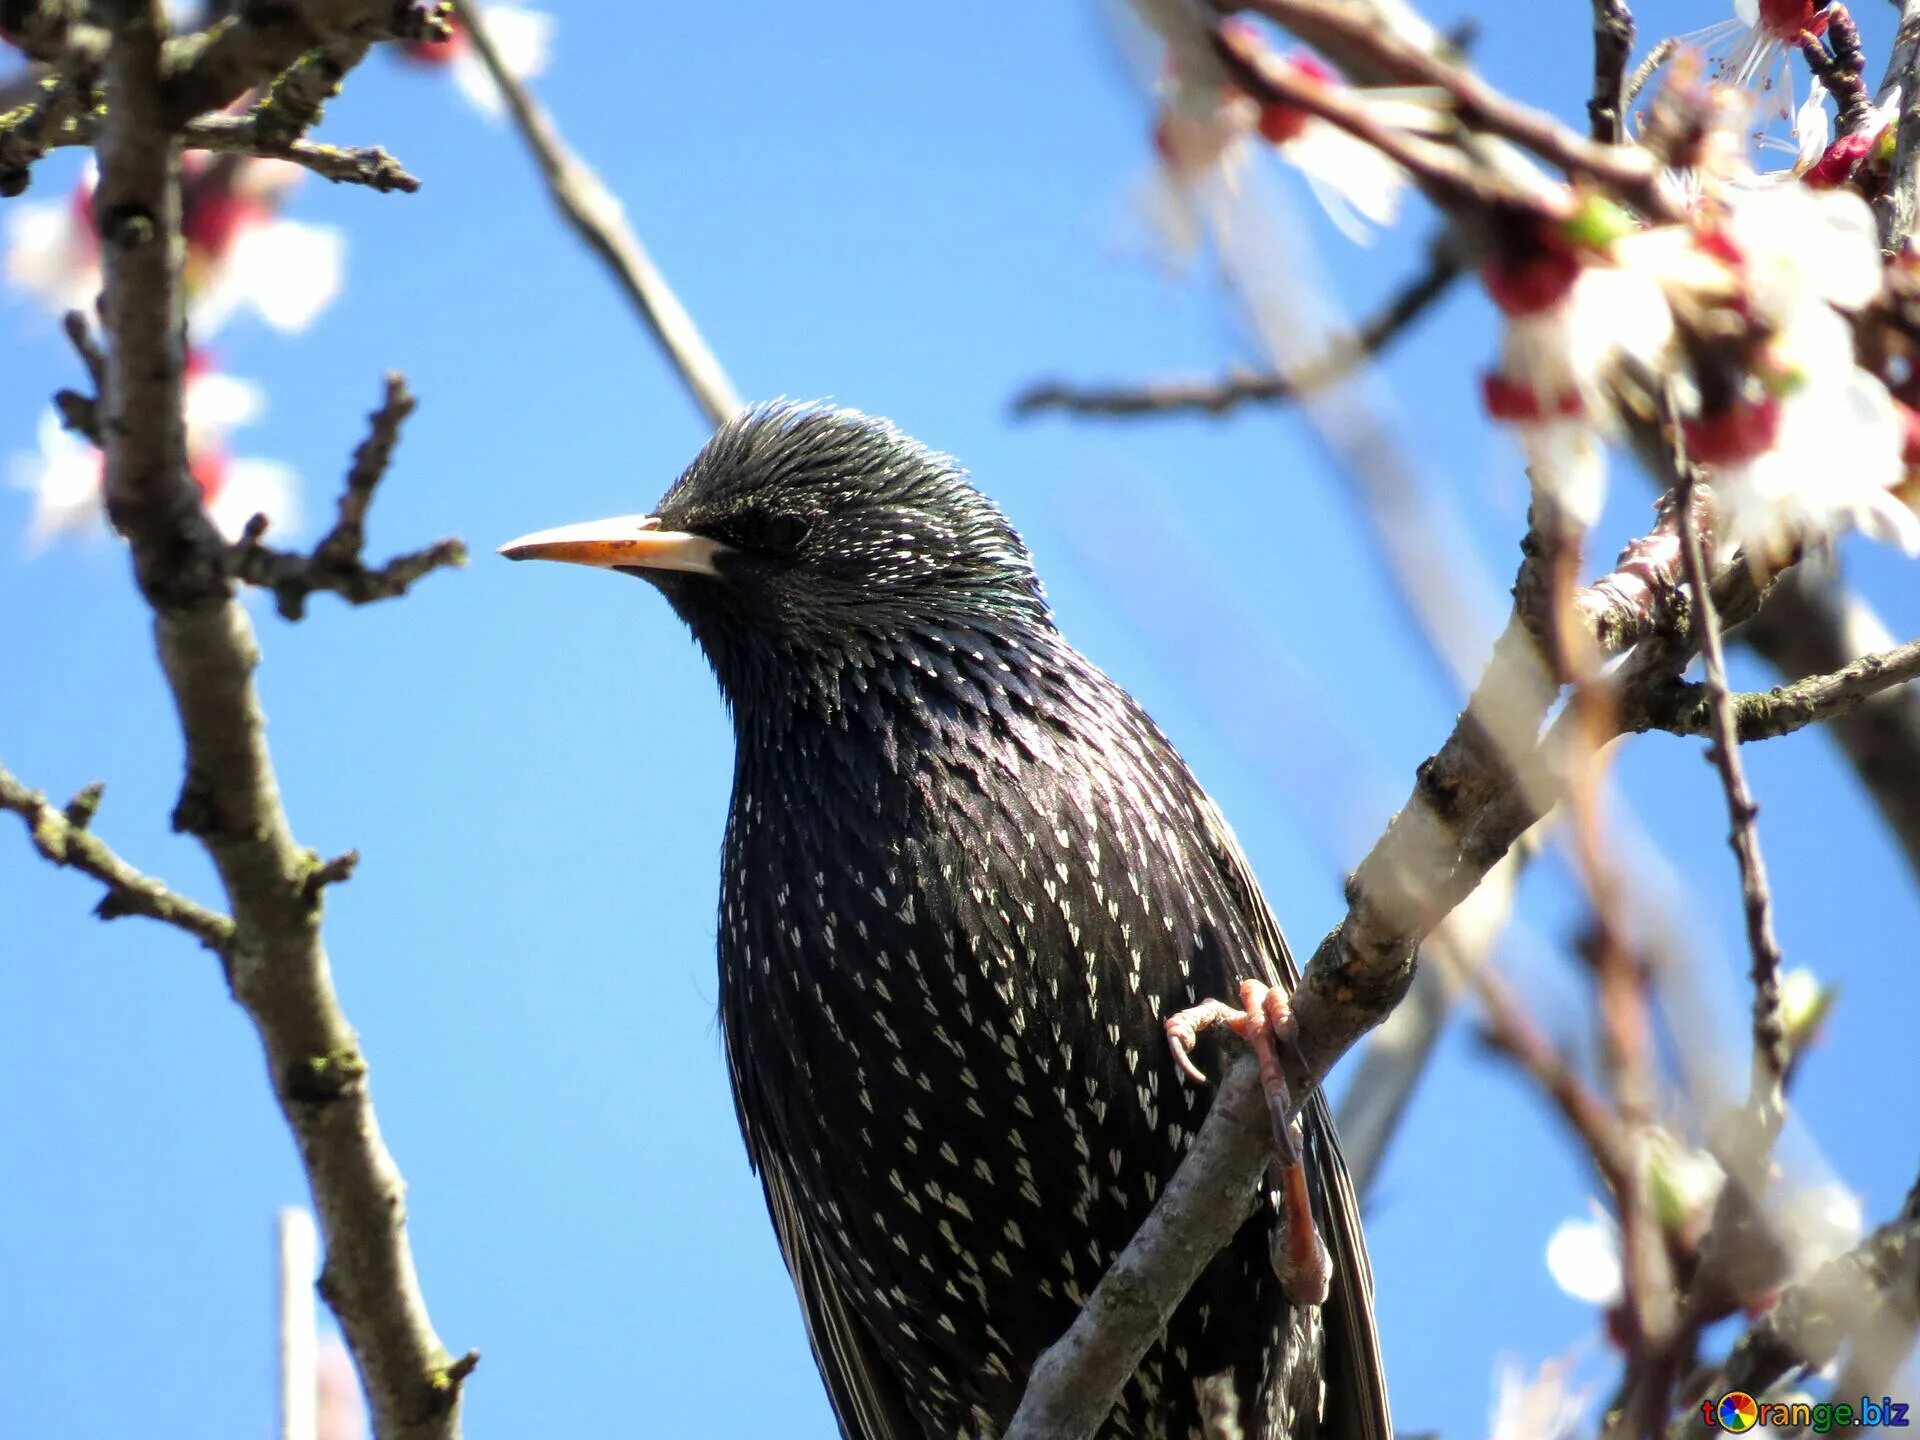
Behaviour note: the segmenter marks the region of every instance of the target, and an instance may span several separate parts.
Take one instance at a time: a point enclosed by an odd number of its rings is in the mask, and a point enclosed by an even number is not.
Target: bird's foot
[[[1214,998],[1170,1016],[1164,1025],[1174,1062],[1188,1078],[1200,1084],[1206,1078],[1190,1058],[1201,1032],[1222,1024],[1246,1042],[1256,1056],[1274,1137],[1275,1153],[1269,1169],[1280,1206],[1280,1222],[1271,1244],[1272,1263],[1288,1298],[1298,1304],[1322,1304],[1331,1290],[1332,1262],[1315,1226],[1298,1122],[1292,1118],[1293,1102],[1279,1059],[1279,1045],[1295,1043],[1294,1018],[1285,992],[1256,980],[1244,980],[1240,987],[1240,1010]]]

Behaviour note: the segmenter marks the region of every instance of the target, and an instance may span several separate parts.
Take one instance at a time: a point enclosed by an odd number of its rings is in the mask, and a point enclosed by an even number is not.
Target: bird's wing
[[[778,1240],[798,1293],[809,1339],[845,1440],[919,1440],[922,1432],[911,1416],[891,1370],[878,1358],[870,1332],[846,1303],[839,1284],[814,1241],[796,1205],[783,1160],[764,1150],[759,1157],[765,1192]]]
[[[1323,1091],[1316,1089],[1301,1110],[1309,1173],[1317,1177],[1323,1213],[1320,1222],[1333,1267],[1332,1291],[1323,1309],[1327,1332],[1326,1395],[1321,1434],[1340,1440],[1392,1440],[1393,1432],[1374,1306],[1374,1282],[1361,1223],[1358,1200]],[[1210,800],[1205,802],[1214,833],[1216,854],[1228,886],[1240,902],[1260,942],[1267,982],[1281,982],[1290,993],[1299,984],[1299,971],[1282,932],[1267,905],[1235,836]]]

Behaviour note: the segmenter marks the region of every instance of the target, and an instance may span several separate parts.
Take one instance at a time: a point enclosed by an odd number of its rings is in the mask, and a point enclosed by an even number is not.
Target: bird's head
[[[908,438],[887,421],[828,406],[777,403],[751,408],[723,424],[652,512],[537,532],[500,547],[508,558],[561,560],[638,575],[657,585],[692,629],[731,695],[767,665],[835,664],[874,645],[934,632],[1048,626],[1045,601],[1024,545],[996,506],[971,485],[957,462]]]

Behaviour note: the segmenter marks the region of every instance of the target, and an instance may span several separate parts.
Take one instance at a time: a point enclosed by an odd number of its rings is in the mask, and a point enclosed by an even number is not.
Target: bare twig
[[[1489,967],[1483,967],[1468,979],[1482,1007],[1481,1039],[1488,1048],[1516,1063],[1552,1102],[1583,1145],[1602,1179],[1618,1195],[1627,1194],[1635,1179],[1634,1140],[1620,1114],[1584,1080],[1570,1057],[1538,1028],[1508,984]]]
[[[1625,0],[1592,0],[1594,51],[1593,88],[1588,107],[1591,139],[1602,144],[1619,144],[1623,138],[1627,65],[1636,35],[1633,16]]]
[[[1136,386],[1081,386],[1061,381],[1039,381],[1013,399],[1013,412],[1022,416],[1049,410],[1120,417],[1193,411],[1219,415],[1251,402],[1284,402],[1312,392],[1350,374],[1366,360],[1380,353],[1445,294],[1462,272],[1462,263],[1452,247],[1439,240],[1432,245],[1428,265],[1396,294],[1380,312],[1318,354],[1283,373],[1231,376],[1223,380],[1158,381]]]
[[[1920,676],[1920,640],[1865,656],[1833,672],[1817,675],[1765,692],[1738,693],[1728,696],[1740,742],[1748,742],[1782,736],[1818,722],[1838,719],[1854,714],[1871,699]],[[1625,728],[1635,733],[1656,729],[1682,735],[1706,735],[1714,733],[1715,702],[1707,685],[1674,682],[1640,695]]]
[[[85,394],[64,389],[55,393],[54,402],[61,415],[64,428],[82,436],[100,448],[104,443],[100,427],[101,397],[105,390],[107,366],[106,356],[93,337],[86,316],[77,310],[64,315],[63,329],[88,373],[91,391]]]
[[[1679,40],[1669,37],[1657,42],[1629,77],[1623,92],[1623,107],[1631,105],[1659,71],[1672,57],[1679,48]]]
[[[461,1384],[474,1359],[451,1359],[428,1319],[406,1232],[403,1182],[380,1132],[357,1039],[338,1002],[320,929],[320,908],[306,886],[315,861],[293,836],[272,764],[254,674],[259,652],[252,625],[224,570],[224,547],[205,515],[187,464],[183,418],[184,345],[175,241],[181,221],[172,107],[182,102],[163,77],[164,10],[160,0],[112,0],[114,23],[104,74],[113,102],[100,126],[97,208],[105,282],[102,317],[109,344],[104,392],[105,492],[109,515],[129,545],[138,586],[153,610],[156,644],[185,740],[186,777],[172,822],[203,845],[218,872],[237,927],[227,966],[232,992],[257,1029],[277,1099],[307,1174],[327,1249],[322,1286],[353,1351],[382,1440],[456,1440]],[[191,96],[217,95],[268,53],[305,43],[305,22],[343,9],[329,0],[309,0],[276,34],[193,73]],[[290,6],[249,5],[236,26],[257,29]]]
[[[1524,214],[1544,209],[1545,199],[1508,176],[1477,164],[1460,150],[1419,137],[1385,122],[1363,92],[1328,85],[1272,60],[1262,52],[1252,53],[1229,33],[1217,29],[1212,35],[1217,58],[1231,82],[1262,106],[1292,107],[1328,121],[1395,161],[1435,204],[1444,208]]]
[[[1887,650],[1895,640],[1877,613],[1836,578],[1826,580],[1797,570],[1775,587],[1764,608],[1739,633],[1738,637],[1790,680],[1842,671],[1865,655]],[[1920,686],[1889,689],[1862,706],[1834,717],[1828,731],[1846,757],[1901,848],[1914,875],[1920,878]]]
[[[1783,962],[1772,919],[1771,895],[1755,822],[1759,808],[1752,797],[1739,756],[1739,722],[1727,682],[1719,619],[1710,594],[1703,542],[1696,524],[1698,481],[1694,470],[1681,459],[1678,494],[1683,554],[1690,588],[1697,599],[1694,617],[1702,653],[1713,740],[1708,752],[1721,777],[1732,827],[1731,841],[1739,866],[1754,989],[1753,1016],[1754,1066],[1752,1105],[1777,1127],[1788,1050],[1780,1007],[1780,980]]]
[[[416,38],[436,32],[436,8],[385,0],[285,0],[281,3],[244,4],[203,32],[166,42],[160,67],[163,89],[162,124],[173,130],[196,116],[223,109],[258,87],[269,83],[314,51],[367,45],[388,38]]]
[[[224,954],[233,943],[234,925],[229,918],[196,903],[123,861],[88,828],[101,797],[100,785],[89,786],[62,810],[52,806],[41,792],[30,790],[0,766],[0,810],[12,811],[23,819],[35,849],[52,864],[81,871],[104,884],[108,890],[94,912],[104,920],[133,915],[143,916],[179,928],[213,950]]]
[[[55,74],[42,83],[35,98],[5,113],[0,113],[0,199],[23,194],[30,180],[30,166],[74,129],[76,120],[83,108],[87,83],[66,74]]]
[[[1469,70],[1395,34],[1385,21],[1365,7],[1347,4],[1340,0],[1247,0],[1242,8],[1256,11],[1291,29],[1314,35],[1334,35],[1346,48],[1367,50],[1375,59],[1375,68],[1402,84],[1439,86],[1450,94],[1463,122],[1516,143],[1571,175],[1589,179],[1605,187],[1653,221],[1672,221],[1683,218],[1683,209],[1665,182],[1653,157],[1639,148],[1599,144],[1576,133],[1549,115],[1511,100]]]
[[[181,136],[186,147],[225,153],[239,153],[293,162],[333,182],[363,185],[380,193],[418,191],[421,182],[394,157],[381,147],[342,147],[301,139],[284,140],[276,137],[258,114],[248,116],[205,116],[188,123]]]
[[[506,67],[487,33],[478,7],[469,0],[455,0],[455,10],[505,99],[519,131],[541,171],[555,205],[585,243],[609,267],[707,419],[717,426],[742,408],[742,402],[694,322],[638,240],[615,196],[588,166],[566,146],[550,118]]]
[[[330,592],[357,606],[403,595],[419,579],[438,569],[464,566],[468,555],[463,541],[450,538],[398,557],[377,568],[369,568],[362,559],[366,520],[376,487],[388,467],[402,423],[417,405],[399,374],[388,375],[384,402],[370,417],[369,437],[358,447],[339,505],[335,524],[308,555],[274,550],[261,543],[267,527],[264,517],[254,516],[241,540],[226,553],[226,566],[235,579],[273,591],[280,614],[291,621],[303,618],[308,598],[315,592]]]

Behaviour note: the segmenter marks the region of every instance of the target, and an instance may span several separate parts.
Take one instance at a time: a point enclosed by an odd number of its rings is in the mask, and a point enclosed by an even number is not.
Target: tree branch
[[[1684,219],[1684,213],[1653,157],[1642,148],[1600,144],[1574,132],[1549,114],[1512,101],[1468,69],[1398,35],[1371,7],[1351,5],[1343,0],[1246,0],[1235,8],[1252,10],[1309,39],[1327,36],[1343,49],[1364,51],[1370,58],[1369,70],[1402,85],[1437,86],[1449,93],[1462,120],[1469,126],[1501,136],[1574,176],[1598,182],[1655,223]]]
[[[229,918],[178,894],[165,884],[126,863],[91,832],[90,825],[104,789],[97,783],[84,789],[63,809],[55,809],[41,792],[30,790],[0,765],[0,808],[21,816],[36,850],[53,865],[77,870],[101,882],[107,890],[94,912],[106,920],[132,915],[147,917],[180,929],[222,955],[232,944],[235,926]]]
[[[1633,16],[1625,0],[1592,0],[1594,65],[1592,95],[1588,103],[1591,137],[1596,143],[1616,145],[1623,140],[1627,66],[1636,36]]]
[[[706,418],[716,426],[743,408],[741,400],[692,319],[648,255],[626,219],[619,201],[593,171],[565,145],[551,119],[506,67],[486,31],[478,6],[467,0],[453,0],[456,13],[506,101],[519,132],[540,169],[555,206],[588,247],[610,269]]]
[[[428,547],[402,555],[377,568],[369,568],[362,559],[366,519],[377,486],[388,467],[403,422],[417,404],[399,373],[387,376],[384,403],[369,417],[370,433],[356,451],[334,525],[308,555],[279,551],[260,543],[267,527],[263,515],[251,519],[241,540],[227,552],[227,569],[236,579],[274,592],[279,613],[289,621],[303,618],[308,598],[317,591],[333,592],[355,606],[404,595],[414,582],[437,569],[464,567],[468,558],[465,544],[457,538],[443,539]]]
[[[256,88],[268,84],[313,51],[344,45],[362,52],[373,43],[386,38],[420,38],[444,29],[443,6],[417,5],[404,0],[252,0],[202,32],[166,42],[161,68],[162,97],[161,122],[174,130],[196,116],[223,109]]]
[[[1017,395],[1011,405],[1016,415],[1027,416],[1051,409],[1082,415],[1131,416],[1198,411],[1219,416],[1250,402],[1286,402],[1336,382],[1385,349],[1447,292],[1464,268],[1459,257],[1443,239],[1431,244],[1428,266],[1399,290],[1378,314],[1286,373],[1231,376],[1225,379],[1156,381],[1136,386],[1080,386],[1066,381],[1040,381]]]
[[[1754,988],[1753,1015],[1754,1076],[1751,1105],[1764,1122],[1769,1140],[1776,1133],[1781,1113],[1788,1050],[1781,1012],[1780,983],[1783,961],[1773,924],[1771,894],[1756,827],[1757,810],[1739,756],[1739,726],[1726,676],[1720,622],[1711,594],[1700,529],[1695,520],[1699,482],[1696,471],[1681,456],[1679,462],[1678,508],[1681,516],[1682,548],[1689,585],[1696,599],[1694,619],[1705,670],[1705,687],[1713,737],[1708,753],[1720,775],[1729,811],[1732,845],[1738,861]]]
[[[1874,611],[1839,582],[1800,572],[1789,574],[1775,587],[1758,615],[1740,633],[1740,638],[1789,680],[1843,671],[1864,655],[1887,649],[1894,638]],[[1891,688],[1865,704],[1835,716],[1829,730],[1905,855],[1911,872],[1920,879],[1920,688]]]
[[[1767,692],[1736,693],[1728,696],[1740,742],[1749,742],[1782,736],[1818,722],[1835,720],[1854,714],[1871,699],[1920,676],[1920,640],[1866,656],[1830,673],[1814,675]],[[1714,700],[1708,686],[1677,681],[1642,694],[1624,725],[1628,732],[1664,731],[1679,735],[1696,736],[1714,734]]]
[[[102,314],[109,343],[104,397],[105,487],[108,515],[128,542],[139,588],[153,610],[157,651],[176,704],[186,749],[186,777],[172,823],[203,845],[219,873],[236,925],[228,969],[232,991],[260,1035],[273,1088],[306,1170],[327,1247],[323,1286],[356,1358],[381,1440],[455,1440],[461,1382],[475,1358],[451,1360],[428,1319],[405,1230],[404,1184],[380,1134],[358,1042],[338,1003],[320,930],[321,906],[307,881],[320,862],[292,836],[269,753],[254,675],[259,653],[252,627],[222,568],[223,547],[206,517],[188,470],[182,412],[185,349],[176,261],[181,199],[170,124],[179,98],[163,81],[161,0],[116,0],[105,78],[115,100],[101,123],[96,211],[105,275]],[[295,6],[250,4],[242,28]],[[201,76],[202,89],[237,70],[224,63]]]

